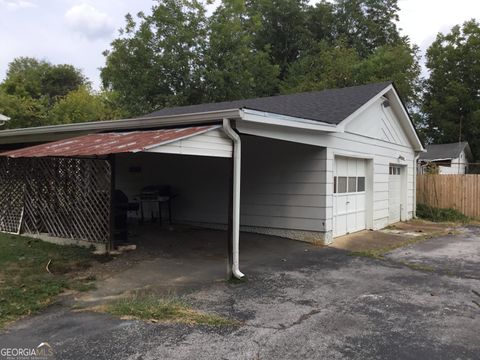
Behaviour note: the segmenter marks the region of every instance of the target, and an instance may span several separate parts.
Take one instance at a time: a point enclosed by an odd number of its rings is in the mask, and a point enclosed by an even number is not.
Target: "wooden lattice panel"
[[[16,233],[19,232],[23,213],[24,194],[25,184],[23,180],[25,175],[25,161],[6,158],[0,158],[0,231]]]
[[[25,233],[44,233],[54,237],[84,240],[94,243],[105,243],[109,242],[110,230],[111,167],[108,161],[102,160],[67,158],[33,158],[29,159],[8,159],[8,169],[24,174],[16,178],[18,183],[22,184],[21,201],[17,201],[14,206],[9,206],[9,209],[15,208],[13,213],[23,213],[23,222],[22,227]],[[7,191],[8,180],[0,184],[1,189]],[[2,201],[1,206],[3,212],[5,207]],[[1,226],[0,218],[0,230],[5,231]]]

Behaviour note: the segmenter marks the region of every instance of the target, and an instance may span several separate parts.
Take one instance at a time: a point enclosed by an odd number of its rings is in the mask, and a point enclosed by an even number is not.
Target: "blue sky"
[[[48,60],[54,63],[70,63],[83,70],[84,74],[92,81],[95,88],[99,86],[99,69],[104,63],[103,52],[117,35],[117,30],[123,26],[125,13],[135,14],[139,11],[148,11],[153,4],[153,0],[0,0],[0,78],[4,78],[8,63],[16,56],[32,56]],[[446,32],[454,25],[465,21],[480,13],[480,1],[472,0],[399,0],[401,9],[399,26],[403,34],[408,35],[423,51],[432,42],[438,32]]]

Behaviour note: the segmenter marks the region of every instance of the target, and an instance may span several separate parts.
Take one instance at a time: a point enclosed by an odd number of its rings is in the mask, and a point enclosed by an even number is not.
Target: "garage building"
[[[146,189],[169,192],[158,195],[150,202],[128,212],[129,220],[146,221],[167,216],[175,223],[225,229],[229,224],[234,273],[238,275],[239,231],[246,231],[275,235],[298,240],[328,244],[336,237],[366,229],[379,229],[396,222],[411,219],[415,214],[415,189],[416,161],[423,148],[408,113],[392,82],[338,89],[164,109],[139,118],[0,131],[0,191],[0,231],[24,233],[43,237],[69,239],[78,243],[91,243],[110,249],[115,246],[115,191],[120,190],[129,203]]]

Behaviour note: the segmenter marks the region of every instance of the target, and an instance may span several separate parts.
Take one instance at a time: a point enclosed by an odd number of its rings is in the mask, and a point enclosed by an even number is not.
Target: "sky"
[[[153,0],[0,0],[0,79],[4,79],[9,61],[20,56],[29,56],[47,60],[55,64],[63,63],[72,64],[81,69],[92,82],[93,86],[98,89],[100,85],[99,68],[104,65],[103,51],[109,48],[109,44],[118,35],[118,31],[124,24],[124,16],[128,13],[135,14],[141,11],[148,12],[153,4]],[[480,0],[399,0],[400,12],[400,20],[398,25],[403,35],[408,35],[413,43],[417,44],[424,53],[438,32],[447,32],[455,25],[480,15]]]

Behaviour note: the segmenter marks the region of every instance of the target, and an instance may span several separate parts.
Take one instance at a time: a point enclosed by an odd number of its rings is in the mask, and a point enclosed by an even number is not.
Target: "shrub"
[[[435,222],[459,222],[464,223],[469,222],[470,218],[457,210],[450,208],[436,208],[429,206],[425,204],[417,204],[417,209],[416,213],[417,217]]]

